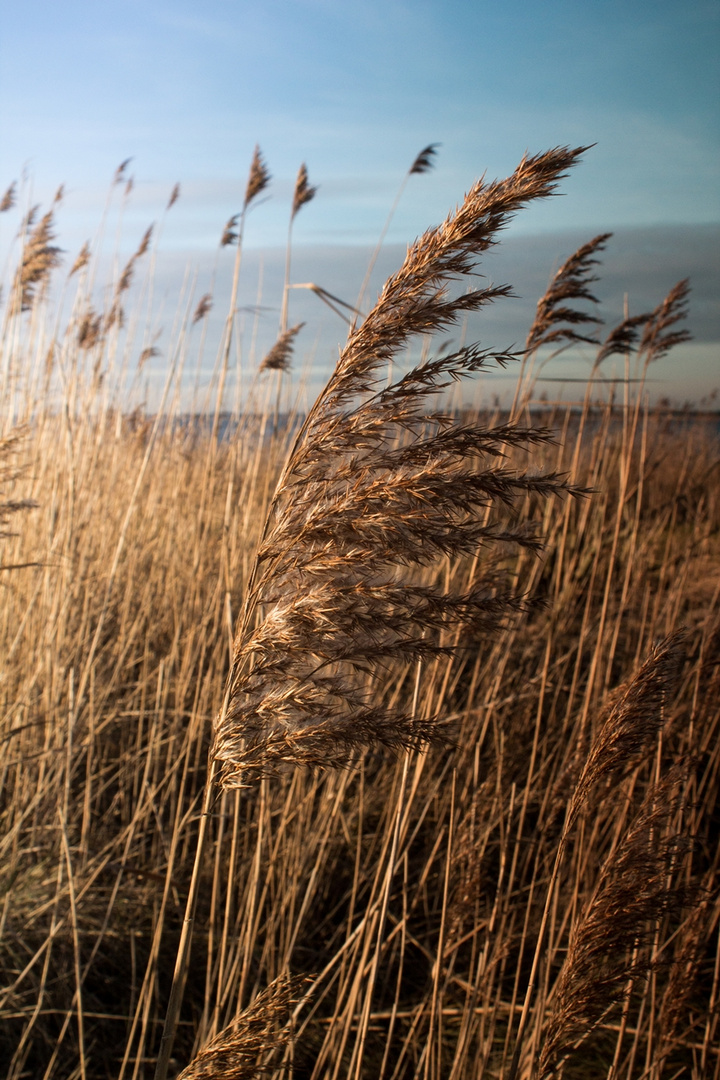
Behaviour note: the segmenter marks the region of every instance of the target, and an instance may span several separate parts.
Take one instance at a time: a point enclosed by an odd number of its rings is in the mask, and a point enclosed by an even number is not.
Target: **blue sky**
[[[506,175],[524,153],[559,144],[598,143],[565,184],[565,196],[531,208],[517,219],[513,232],[529,234],[720,223],[720,5],[714,0],[439,0],[206,0],[202,5],[184,0],[29,0],[5,8],[0,41],[0,188],[26,171],[34,199],[47,200],[61,181],[68,187],[59,218],[62,242],[70,251],[94,233],[114,168],[129,156],[136,187],[125,221],[129,247],[144,224],[158,217],[176,180],[183,194],[163,228],[164,250],[214,256],[223,223],[240,205],[253,145],[259,142],[274,178],[270,199],[254,211],[245,236],[249,248],[283,245],[290,193],[299,162],[306,161],[319,195],[296,219],[296,244],[372,246],[403,175],[416,153],[429,142],[442,143],[433,174],[412,178],[387,240],[401,245],[444,216],[479,174]]]

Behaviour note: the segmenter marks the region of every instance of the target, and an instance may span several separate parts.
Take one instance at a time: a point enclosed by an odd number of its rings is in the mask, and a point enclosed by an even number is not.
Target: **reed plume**
[[[537,352],[543,346],[554,345],[553,358],[571,345],[582,342],[597,344],[595,337],[579,331],[577,327],[598,326],[603,322],[599,317],[568,304],[578,300],[598,305],[598,300],[591,290],[591,285],[599,278],[591,272],[600,263],[595,254],[603,250],[612,233],[604,233],[597,236],[574,252],[558,269],[546,291],[537,303],[535,317],[527,335],[520,373],[511,410],[511,416],[515,416],[521,396],[525,402],[534,383],[533,372]]]
[[[421,175],[430,171],[434,166],[434,160],[440,143],[432,143],[421,150],[410,167],[408,175]]]
[[[0,200],[0,213],[6,212],[13,208],[16,202],[16,193],[17,185],[15,181],[13,181],[6,190]]]
[[[32,306],[36,294],[36,290],[47,282],[51,273],[60,263],[62,250],[52,242],[55,238],[54,223],[54,209],[49,210],[33,228],[37,207],[28,214],[25,227],[30,230],[24,244],[21,260],[16,274],[11,312],[16,313],[29,310]]]
[[[574,825],[589,796],[602,779],[617,778],[628,771],[644,755],[664,723],[664,706],[669,693],[675,684],[684,655],[685,630],[681,629],[671,634],[653,648],[649,656],[636,674],[612,695],[606,709],[606,717],[593,744],[568,806],[548,886],[529,979],[517,1032],[515,1048],[507,1080],[515,1080],[519,1070],[524,1037],[529,1015],[548,917],[565,851]]]
[[[114,174],[113,181],[114,184],[119,184],[124,182],[127,180],[126,171],[133,158],[129,157],[122,162],[117,168]]]
[[[592,789],[603,779],[615,778],[625,773],[637,763],[657,735],[664,723],[664,707],[668,694],[676,682],[685,653],[685,631],[681,628],[656,644],[636,675],[615,693],[607,716],[593,745],[570,802],[565,829],[566,834],[576,820]]]
[[[624,319],[612,329],[598,351],[594,364],[594,368],[598,367],[603,361],[612,355],[623,355],[635,352],[640,339],[642,327],[652,318],[652,312],[635,316],[631,316]]]
[[[404,176],[382,229],[375,248],[368,264],[355,307],[359,310],[362,306],[364,297],[375,265],[391,223],[410,177],[414,175],[422,175],[430,171],[434,165],[434,161],[439,143],[433,143],[423,148],[417,156]]]
[[[446,735],[441,719],[387,708],[368,690],[392,661],[408,663],[447,652],[440,631],[462,626],[476,633],[491,630],[517,603],[488,580],[457,593],[408,581],[399,570],[476,552],[482,545],[503,542],[539,547],[538,535],[512,518],[513,506],[530,491],[542,496],[569,490],[563,477],[514,471],[498,463],[507,447],[540,441],[546,433],[504,425],[493,428],[455,423],[450,416],[428,413],[429,402],[451,382],[510,358],[475,346],[422,362],[389,387],[381,388],[382,370],[412,335],[436,331],[510,291],[505,285],[449,296],[448,285],[472,272],[478,255],[492,245],[511,215],[532,199],[548,196],[583,151],[561,148],[524,160],[508,180],[475,184],[460,209],[413,244],[402,267],[387,283],[373,311],[351,335],[327,386],[307,416],[277,487],[258,552],[236,641],[226,707],[216,725],[213,757],[221,764],[224,787],[242,786],[247,773],[271,772],[284,763],[333,766],[346,765],[359,750],[375,743],[406,749]]]
[[[599,260],[593,256],[602,251],[612,233],[605,233],[597,236],[574,252],[557,271],[549,287],[538,302],[535,318],[528,334],[525,348],[529,352],[548,344],[587,342],[596,343],[596,338],[577,332],[575,326],[601,325],[602,319],[587,312],[568,305],[568,301],[581,300],[594,304],[599,302],[590,287],[599,278],[591,272],[593,267],[599,265]]]
[[[226,224],[222,233],[220,242],[220,246],[223,247],[229,246],[235,243],[238,238],[237,225],[238,225],[239,215],[236,214],[231,217]]]
[[[288,1042],[291,1031],[290,1025],[282,1026],[299,994],[304,979],[282,975],[257,996],[254,1002],[212,1040],[180,1074],[177,1080],[214,1080],[220,1076],[224,1080],[254,1080],[262,1074],[273,1070],[267,1064],[268,1054],[276,1055]]]
[[[640,344],[640,351],[644,356],[646,365],[662,358],[674,347],[692,339],[688,329],[674,330],[670,329],[688,316],[688,300],[690,288],[688,279],[683,279],[674,286],[655,310],[645,324],[643,335]]]
[[[247,209],[250,204],[269,184],[271,179],[271,175],[263,158],[258,146],[256,145],[251,163],[244,200],[243,212]]]
[[[304,326],[304,323],[300,323],[281,334],[260,364],[260,371],[276,371],[285,373],[289,371],[295,337]]]
[[[300,209],[314,198],[317,188],[309,184],[307,166],[303,163],[298,172],[295,185],[289,222],[286,249],[285,272],[279,331],[281,340],[288,330],[288,308],[292,242],[292,231],[295,218]],[[285,367],[277,369],[281,372],[287,370]],[[278,387],[278,400],[279,398],[279,385]]]
[[[93,309],[89,309],[81,318],[78,327],[76,340],[79,347],[86,351],[92,349],[102,338],[103,321],[102,316],[96,313]]]
[[[85,267],[88,263],[91,255],[89,242],[85,242],[82,247],[76,258],[67,277],[71,277]]]
[[[205,318],[212,308],[213,305],[211,293],[207,293],[203,295],[198,303],[193,316],[192,322],[195,324]]]
[[[546,1026],[539,1062],[539,1080],[553,1075],[575,1046],[599,1024],[609,1008],[626,997],[633,979],[647,976],[651,968],[651,957],[640,946],[651,942],[656,921],[664,915],[681,907],[682,895],[674,874],[679,854],[688,849],[689,840],[670,832],[670,819],[677,806],[677,788],[683,776],[683,769],[677,766],[659,783],[650,787],[639,811],[623,838],[601,869],[598,885],[572,931],[568,952],[558,979],[552,1010]]]
[[[301,208],[312,200],[317,192],[317,187],[310,185],[306,165],[303,163],[300,168],[297,176],[294,190],[291,214],[291,220],[295,217]]]

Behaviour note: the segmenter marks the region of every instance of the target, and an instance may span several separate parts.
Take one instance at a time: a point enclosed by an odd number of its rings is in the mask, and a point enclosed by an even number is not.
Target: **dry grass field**
[[[509,360],[469,347],[452,354],[431,348],[429,336],[504,292],[466,288],[469,273],[510,215],[561,182],[578,153],[556,151],[525,161],[508,181],[474,188],[457,214],[419,240],[372,310],[353,330],[328,387],[307,416],[280,413],[280,380],[288,390],[293,337],[283,302],[279,344],[265,362],[268,409],[227,418],[237,278],[206,413],[190,416],[181,402],[193,360],[181,318],[159,410],[127,410],[124,389],[149,348],[130,345],[132,270],[151,255],[149,235],[97,304],[91,251],[59,270],[53,212],[24,221],[3,294],[0,472],[0,1067],[7,1080],[272,1077],[302,1080],[505,1080],[536,1077],[671,1080],[720,1077],[719,829],[720,729],[720,446],[716,419],[649,407],[642,380],[651,362],[685,340],[686,288],[682,282],[651,312],[608,333],[594,322],[593,283],[606,237],[597,237],[565,264],[538,305],[511,414],[448,408],[443,386]],[[625,360],[627,378],[612,387],[591,380],[583,404],[538,408],[532,374],[548,349],[598,339],[597,375],[611,353]],[[258,154],[234,231],[239,263],[245,210],[269,180]],[[158,1058],[171,988],[179,1009],[167,1067]],[[300,171],[292,217],[314,193]],[[67,315],[51,288],[70,271]],[[407,343],[425,341],[422,356],[407,362]],[[179,946],[189,896],[192,931]]]

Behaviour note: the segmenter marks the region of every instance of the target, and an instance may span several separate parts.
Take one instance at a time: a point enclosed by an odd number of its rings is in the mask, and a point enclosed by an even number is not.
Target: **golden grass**
[[[91,254],[77,269],[78,297],[65,334],[58,334],[44,279],[38,277],[28,312],[5,320],[2,371],[7,413],[26,428],[0,442],[0,695],[0,1055],[7,1077],[150,1077],[154,1071],[193,863],[214,717],[238,740],[223,758],[240,786],[218,791],[209,804],[190,957],[171,1070],[190,1076],[292,1075],[298,1080],[464,1080],[552,1073],[565,1057],[565,1077],[705,1077],[718,1071],[718,865],[720,512],[717,431],[711,422],[649,409],[641,390],[623,399],[540,413],[532,403],[532,370],[517,395],[518,428],[488,413],[427,424],[412,378],[407,396],[377,393],[369,383],[412,333],[446,318],[454,299],[436,293],[440,234],[420,241],[381,298],[381,315],[404,305],[402,318],[370,319],[355,330],[324,404],[305,423],[322,441],[300,440],[288,460],[293,427],[245,416],[232,436],[218,440],[219,412],[192,424],[178,414],[182,363],[169,360],[162,417],[127,411],[111,395],[123,361],[110,317],[120,285],[96,314],[90,307]],[[378,723],[315,746],[304,768],[291,744],[296,716],[250,730],[242,694],[223,715],[224,686],[241,687],[232,656],[262,655],[273,709],[290,670],[311,681],[326,584],[336,611],[323,642],[348,699],[333,722],[373,706]],[[292,545],[308,541],[308,522],[334,545],[335,559],[364,543],[376,562],[368,580],[345,567],[311,589]],[[645,321],[615,334],[644,363],[679,340],[676,320],[687,300],[681,284]],[[413,515],[408,486],[429,466],[428,500],[458,499],[473,544]],[[322,500],[357,478],[376,515],[405,521],[401,540],[351,512],[325,513]],[[512,505],[507,541],[477,551],[473,527],[489,528],[504,499]],[[424,374],[441,381],[454,364],[480,368],[489,358],[473,350],[427,361]],[[402,572],[391,559],[402,541],[417,555],[424,530],[439,555]],[[546,499],[561,474],[593,497]],[[534,522],[543,546],[512,543],[521,522]],[[492,483],[492,505],[478,511],[471,492]],[[493,193],[518,205],[522,194],[506,180]],[[273,762],[266,739],[282,729],[286,744]],[[231,311],[216,374],[225,380]],[[422,736],[451,732],[435,746],[419,746],[412,724]],[[487,237],[478,231],[467,239],[467,261]],[[273,570],[264,578],[253,566],[258,549]],[[412,748],[392,757],[377,739]],[[269,670],[281,640],[283,672]],[[465,273],[454,254],[445,270]],[[354,634],[350,658],[339,645]]]

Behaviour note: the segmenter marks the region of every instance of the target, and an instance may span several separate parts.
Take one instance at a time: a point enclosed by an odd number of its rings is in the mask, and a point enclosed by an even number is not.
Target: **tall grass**
[[[2,343],[5,430],[0,448],[1,671],[0,1054],[7,1077],[151,1077],[155,1068],[195,854],[211,739],[226,780],[207,803],[192,940],[170,1072],[194,1076],[273,1076],[450,1080],[475,1077],[699,1077],[718,1075],[718,669],[719,527],[717,431],[710,423],[649,408],[639,377],[660,351],[681,343],[687,292],[684,282],[642,319],[620,324],[598,348],[597,371],[613,347],[628,357],[618,402],[592,384],[578,406],[539,410],[532,382],[545,353],[529,354],[514,418],[429,406],[440,382],[492,362],[478,347],[426,359],[403,379],[396,350],[410,331],[427,331],[474,302],[458,290],[443,297],[432,245],[448,241],[447,227],[417,245],[369,318],[355,329],[329,389],[309,416],[272,424],[249,413],[218,438],[238,294],[234,291],[207,418],[188,422],[180,401],[194,359],[190,325],[198,300],[188,291],[180,305],[159,412],[125,408],[136,377],[129,360],[153,345],[133,300],[154,239],[147,233],[100,303],[92,286],[98,252],[87,249],[71,281],[77,291],[64,325],[51,286],[59,271],[47,251],[37,276],[21,270],[55,242],[53,218],[25,216],[9,277]],[[543,299],[530,348],[555,348],[559,329],[579,334],[562,289],[586,312],[604,236],[584,246]],[[501,220],[468,240],[467,264],[448,263],[442,273],[464,273]],[[564,486],[593,495],[546,499]]]

